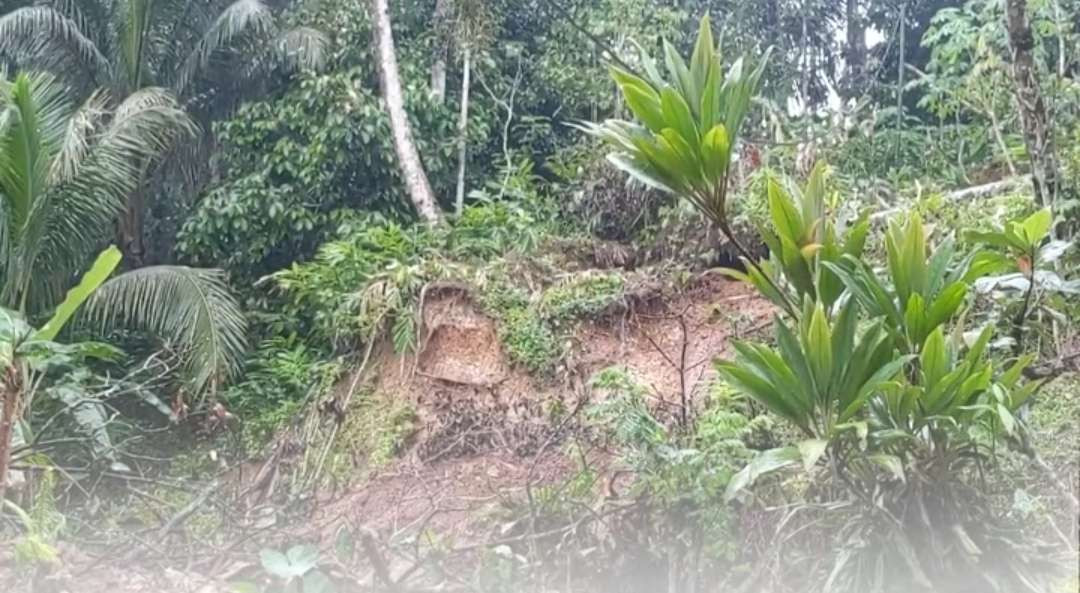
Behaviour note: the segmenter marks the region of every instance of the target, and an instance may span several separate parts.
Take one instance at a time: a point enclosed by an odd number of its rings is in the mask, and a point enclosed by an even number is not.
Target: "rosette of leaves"
[[[768,53],[756,66],[741,57],[726,69],[714,42],[708,16],[701,19],[697,41],[688,64],[669,41],[663,43],[663,74],[653,58],[643,50],[639,52],[644,75],[611,66],[611,74],[636,121],[610,119],[602,123],[583,123],[581,128],[612,146],[616,150],[607,156],[610,162],[643,184],[687,199],[709,220],[716,225],[751,267],[755,260],[732,232],[728,215],[729,180],[733,151],[768,59]],[[795,314],[794,307],[788,306],[789,312]]]
[[[725,270],[726,274],[751,284],[773,303],[787,309],[791,304],[820,301],[828,313],[844,292],[845,287],[841,277],[826,264],[850,271],[863,254],[870,227],[866,211],[846,229],[839,225],[830,214],[831,206],[826,186],[827,166],[819,162],[812,171],[804,188],[788,187],[771,178],[767,183],[768,223],[759,230],[772,258],[745,267],[747,271]]]

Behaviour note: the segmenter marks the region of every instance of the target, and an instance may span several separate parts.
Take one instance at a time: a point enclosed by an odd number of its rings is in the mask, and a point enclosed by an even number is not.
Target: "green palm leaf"
[[[232,296],[221,271],[197,269],[180,266],[158,266],[139,269],[118,276],[103,285],[86,305],[89,321],[102,327],[126,326],[144,330],[172,341],[183,357],[185,370],[192,393],[199,394],[213,393],[215,389],[240,371],[246,346],[246,320],[241,309]]]

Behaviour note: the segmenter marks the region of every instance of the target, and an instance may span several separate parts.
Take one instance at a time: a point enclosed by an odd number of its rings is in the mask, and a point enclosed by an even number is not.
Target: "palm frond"
[[[4,200],[5,241],[8,256],[3,259],[4,303],[26,312],[43,310],[55,303],[73,276],[89,262],[89,257],[112,232],[112,221],[122,212],[128,195],[139,186],[149,163],[167,151],[182,134],[193,132],[193,125],[169,94],[153,87],[136,92],[118,106],[111,118],[101,112],[109,100],[103,93],[94,94],[79,110],[74,110],[63,100],[64,90],[50,75],[20,75],[3,96],[11,122],[0,139],[0,195]]]
[[[276,60],[290,71],[305,70],[318,70],[324,66],[326,59],[326,49],[329,44],[329,40],[325,34],[311,27],[297,27],[282,32],[273,43],[273,48]]]
[[[60,66],[73,55],[96,73],[107,73],[110,68],[109,61],[96,45],[79,26],[79,22],[52,7],[39,5],[17,9],[0,17],[0,53],[14,57],[18,61],[40,60]]]
[[[119,21],[119,60],[122,64],[126,77],[127,88],[136,89],[142,87],[148,73],[145,57],[147,46],[151,36],[150,26],[152,17],[151,2],[147,0],[126,0],[122,4],[123,17]]]
[[[176,86],[181,95],[200,70],[208,67],[215,53],[228,47],[237,39],[245,35],[266,36],[271,35],[275,28],[273,15],[269,7],[260,0],[236,0],[222,11],[191,53],[182,69]]]
[[[61,86],[48,74],[23,74],[4,86],[3,102],[6,106],[5,129],[0,138],[0,198],[4,202],[5,248],[2,295],[6,304],[25,313],[30,285],[35,275],[31,265],[22,265],[27,261],[32,262],[37,252],[36,240],[41,230],[34,215],[47,203],[48,175],[52,161],[62,145],[70,109]]]
[[[128,326],[151,332],[176,347],[184,358],[183,366],[191,392],[197,396],[212,395],[218,386],[235,376],[240,371],[246,346],[246,320],[240,307],[232,295],[220,270],[195,269],[182,266],[156,266],[139,269],[120,275],[104,284],[87,303],[87,313],[90,321],[103,327]]]
[[[63,183],[75,177],[88,153],[92,142],[92,137],[107,113],[108,94],[104,90],[100,89],[91,94],[79,109],[71,115],[67,123],[67,130],[58,154],[50,168],[48,181],[52,184]]]
[[[57,153],[62,142],[70,107],[65,98],[63,88],[50,76],[45,74],[19,75],[8,88],[6,99],[10,112],[6,133],[0,139],[0,189],[12,213],[16,232],[24,227],[39,196],[45,191],[48,172],[53,155]]]

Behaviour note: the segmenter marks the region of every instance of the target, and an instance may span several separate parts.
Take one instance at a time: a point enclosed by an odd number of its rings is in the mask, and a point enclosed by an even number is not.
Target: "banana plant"
[[[957,316],[965,304],[971,282],[996,266],[992,258],[981,252],[975,252],[963,258],[959,257],[954,239],[950,237],[933,246],[929,241],[920,216],[913,212],[902,225],[898,220],[891,221],[885,236],[887,283],[868,264],[848,254],[842,258],[847,265],[824,261],[825,266],[838,276],[851,294],[872,317],[883,317],[898,346],[903,352],[916,353],[933,331]]]
[[[65,349],[53,341],[69,320],[85,302],[108,278],[120,262],[122,256],[116,247],[110,247],[101,253],[77,285],[68,292],[51,317],[40,329],[34,329],[15,311],[0,308],[0,367],[2,374],[0,381],[0,396],[3,404],[0,410],[0,501],[3,500],[11,457],[13,434],[24,410],[29,408],[34,395],[34,374],[45,370],[58,354],[63,354]],[[75,411],[75,420],[90,431],[95,444],[107,447],[107,435],[104,431],[104,413],[97,407],[76,400],[70,391],[58,391],[59,396]]]
[[[646,185],[678,196],[689,201],[709,220],[714,223],[751,267],[754,260],[732,231],[728,217],[728,194],[733,151],[768,60],[768,52],[756,66],[741,58],[725,69],[713,38],[709,17],[701,19],[695,46],[688,64],[666,39],[663,44],[663,75],[652,57],[645,50],[640,51],[643,76],[612,65],[611,74],[636,121],[610,119],[602,123],[581,123],[580,128],[606,142],[616,150],[607,157],[615,166]],[[797,313],[792,303],[783,303],[788,313]]]
[[[861,259],[869,230],[868,213],[864,213],[849,229],[839,229],[830,213],[826,185],[827,166],[819,162],[812,171],[805,187],[788,189],[772,178],[767,187],[771,227],[760,228],[760,232],[771,254],[771,260],[758,262],[756,266],[745,265],[747,271],[725,270],[726,274],[751,284],[770,300],[781,307],[792,300],[797,303],[820,301],[829,311],[844,291],[844,284],[838,274],[822,264],[827,262],[851,271],[854,267],[844,256]],[[777,293],[782,288],[794,293],[794,297]]]

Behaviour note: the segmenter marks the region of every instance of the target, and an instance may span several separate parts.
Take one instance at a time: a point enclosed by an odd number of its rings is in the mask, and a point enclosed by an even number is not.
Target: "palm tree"
[[[45,70],[54,73],[81,96],[106,87],[117,102],[149,86],[169,88],[205,131],[215,117],[229,111],[240,100],[265,87],[275,69],[295,70],[316,67],[322,62],[326,38],[321,33],[306,27],[283,29],[273,9],[263,0],[45,0],[30,4],[29,0],[16,0],[25,5],[0,17],[0,68],[5,61],[23,69]],[[127,195],[127,211],[121,223],[122,247],[133,265],[142,265],[143,245],[144,188],[136,187]],[[171,164],[192,167],[206,161],[200,156],[208,151],[209,135],[205,134],[179,148],[185,153],[169,160]]]
[[[65,291],[92,263],[96,254],[110,240],[112,223],[125,207],[125,199],[141,182],[144,169],[182,137],[195,131],[191,120],[167,91],[149,86],[134,92],[109,109],[113,101],[108,91],[96,91],[80,105],[71,103],[62,85],[50,74],[20,74],[12,81],[0,80],[0,307],[10,308],[31,321],[49,316],[63,300]],[[231,296],[220,271],[173,266],[146,267],[114,277],[95,290],[87,303],[87,321],[106,326],[121,323],[151,332],[167,340],[183,354],[188,393],[205,394],[238,371],[245,346],[246,324],[241,310]]]
[[[188,103],[206,104],[212,94],[214,102],[222,101],[223,91],[247,89],[252,81],[281,66],[290,69],[317,67],[322,62],[325,39],[318,31],[305,27],[282,29],[272,8],[262,0],[46,0],[33,3],[22,0],[23,6],[0,17],[0,53],[22,66],[32,66],[53,72],[69,83],[91,88],[108,87],[118,98],[148,86],[167,87]]]

